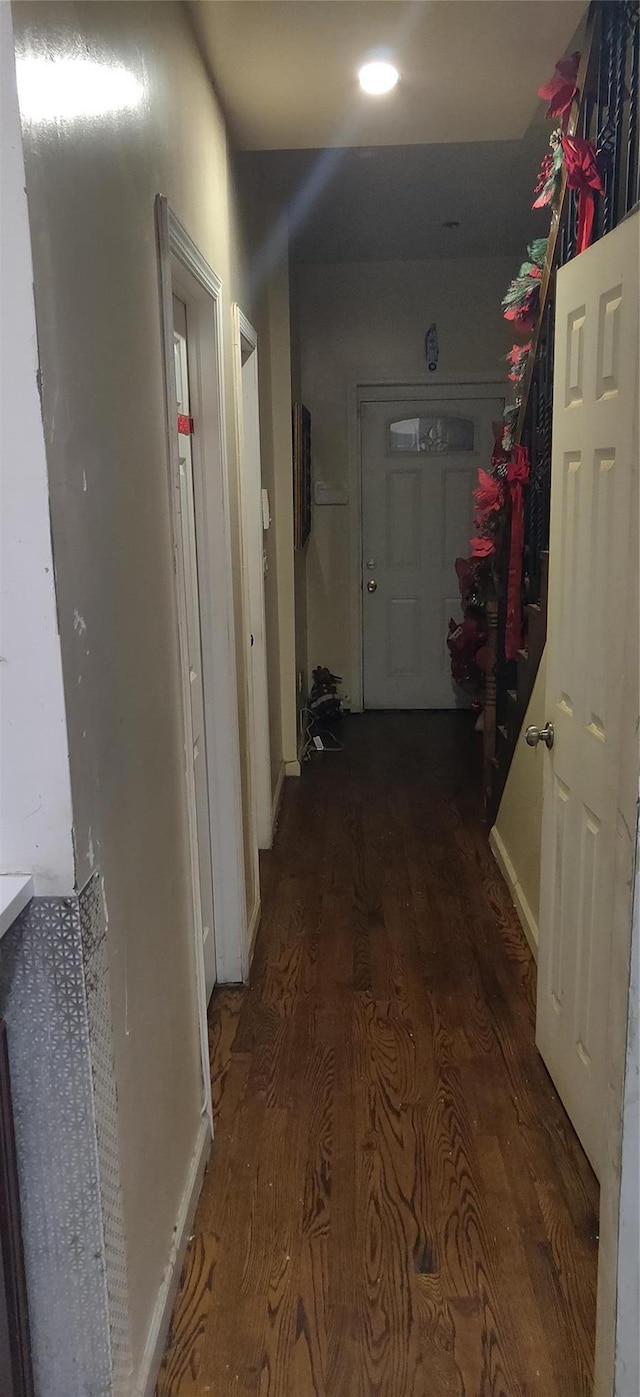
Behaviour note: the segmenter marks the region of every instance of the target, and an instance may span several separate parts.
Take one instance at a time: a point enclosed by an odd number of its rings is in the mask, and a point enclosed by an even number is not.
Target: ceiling
[[[528,240],[548,232],[549,212],[531,210],[532,191],[550,128],[535,125],[523,140],[394,147],[371,147],[334,151],[285,151],[240,154],[236,161],[240,181],[256,198],[287,208],[292,259],[302,262],[418,260],[426,258],[485,257],[523,254]],[[442,226],[449,221],[460,223],[457,229]]]
[[[536,91],[570,41],[586,9],[586,0],[189,0],[190,12],[237,147],[245,150],[312,149],[342,147],[512,141],[525,134],[537,109]],[[397,88],[382,99],[361,94],[355,72],[367,57],[381,53],[393,58],[402,76]]]

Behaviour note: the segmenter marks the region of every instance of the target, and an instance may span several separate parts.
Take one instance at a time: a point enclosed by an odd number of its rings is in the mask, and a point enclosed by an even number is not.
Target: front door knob
[[[544,742],[549,750],[553,747],[554,741],[554,728],[552,723],[547,722],[545,726],[541,729],[534,725],[527,726],[525,733],[525,740],[528,745],[532,747],[537,747],[540,742]]]
[[[367,584],[367,589],[370,593],[374,593],[377,589],[377,581],[374,579],[370,579]]]

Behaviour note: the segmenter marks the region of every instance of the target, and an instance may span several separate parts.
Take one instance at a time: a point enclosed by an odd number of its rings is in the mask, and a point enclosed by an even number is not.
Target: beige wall
[[[544,760],[542,750],[529,748],[521,736],[516,746],[493,833],[493,843],[529,940],[537,947],[539,922],[542,814]],[[543,654],[522,729],[531,723],[541,724],[545,716],[546,654]]]
[[[296,570],[293,547],[292,434],[292,352],[290,286],[286,228],[281,222],[281,237],[275,240],[271,231],[279,215],[263,198],[263,191],[250,184],[243,189],[242,206],[249,247],[247,261],[253,319],[258,337],[261,466],[263,483],[269,493],[271,525],[265,536],[267,567],[265,579],[265,609],[269,703],[272,792],[275,797],[284,770],[293,776],[297,769],[296,690]]]
[[[440,350],[439,376],[477,372],[507,374],[502,359],[511,341],[501,314],[500,300],[513,273],[512,259],[300,265],[295,270],[295,295],[300,351],[302,396],[312,415],[312,456],[314,477],[346,485],[348,474],[348,409],[350,390],[357,381],[428,379],[424,354],[424,335],[431,321],[437,322]],[[308,670],[321,662],[343,676],[346,694],[353,688],[349,607],[349,506],[315,506],[307,562]],[[439,377],[429,375],[430,388]]]
[[[75,887],[68,748],[53,569],[46,454],[37,379],[37,350],[31,250],[16,82],[11,8],[0,4],[0,167],[2,182],[0,215],[0,654],[0,873],[32,873],[36,896],[69,896]]]
[[[58,121],[51,112],[31,118],[28,100],[23,99],[24,148],[32,235],[58,608],[69,738],[77,884],[98,869],[104,879],[118,1104],[119,1139],[134,1364],[139,1367],[198,1133],[202,1099],[194,978],[176,619],[173,586],[154,199],[162,191],[223,284],[224,346],[234,557],[237,553],[237,476],[233,442],[230,305],[235,297],[247,304],[224,124],[194,42],[185,8],[174,3],[20,5],[14,11],[18,59],[82,57],[99,66],[126,68],[140,86],[140,101],[130,109],[86,120],[81,110]]]

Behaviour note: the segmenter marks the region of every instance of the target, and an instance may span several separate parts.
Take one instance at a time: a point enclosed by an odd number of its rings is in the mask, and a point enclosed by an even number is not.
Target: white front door
[[[597,1174],[603,1163],[610,975],[620,904],[630,900],[618,853],[624,826],[634,829],[636,781],[631,782],[631,799],[622,794],[621,773],[627,765],[637,771],[637,745],[623,753],[620,742],[625,684],[637,711],[637,678],[625,673],[625,646],[630,626],[637,626],[636,570],[637,522],[633,520],[633,473],[638,471],[638,218],[627,221],[559,272],[557,286],[546,708],[544,717],[554,725],[554,746],[531,755],[545,762],[537,1019],[537,1043],[574,1126]],[[622,934],[627,936],[629,923],[622,911]]]
[[[468,556],[473,517],[473,494],[478,466],[489,467],[493,446],[492,422],[502,417],[504,399],[465,388],[451,387],[435,398],[362,403],[361,412],[362,498],[363,675],[365,708],[450,709],[468,702],[453,683],[446,641],[450,616],[459,619],[461,612],[455,565],[456,556]]]
[[[191,762],[193,780],[189,779],[190,803],[193,807],[189,813],[194,881],[199,893],[207,1002],[216,982],[216,968],[209,790],[208,786],[199,587],[197,564],[197,547],[188,364],[186,306],[174,296],[174,349],[179,467],[181,550],[186,611],[186,631],[188,675],[189,711],[187,715],[188,743],[190,749],[185,758]]]

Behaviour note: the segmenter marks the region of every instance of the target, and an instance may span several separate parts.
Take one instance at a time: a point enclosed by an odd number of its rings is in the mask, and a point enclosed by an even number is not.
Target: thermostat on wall
[[[346,505],[348,502],[348,491],[345,486],[320,480],[314,482],[314,498],[316,505]]]

